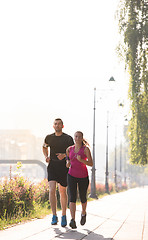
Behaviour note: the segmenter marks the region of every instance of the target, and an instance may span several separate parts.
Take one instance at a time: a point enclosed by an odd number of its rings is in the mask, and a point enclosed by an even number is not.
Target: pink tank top
[[[86,165],[77,160],[77,155],[80,155],[83,160],[87,160],[87,158],[85,154],[84,153],[85,146],[82,146],[78,152],[76,153],[74,152],[75,148],[75,146],[71,146],[69,149],[69,157],[71,161],[69,162],[71,162],[71,166],[68,173],[72,176],[75,177],[80,178],[84,178],[88,176],[88,171]]]

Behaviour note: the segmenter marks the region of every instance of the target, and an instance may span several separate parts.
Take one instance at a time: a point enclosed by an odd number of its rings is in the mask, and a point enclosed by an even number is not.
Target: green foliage
[[[128,68],[130,76],[129,95],[130,100],[131,104],[131,110],[132,116],[129,125],[130,152],[130,161],[131,163],[144,165],[148,163],[148,65],[147,61],[148,53],[147,48],[148,32],[147,11],[148,7],[147,0],[121,0],[118,13],[119,25],[119,29],[124,41],[118,48],[118,51],[120,51],[120,56],[124,56],[125,63]]]

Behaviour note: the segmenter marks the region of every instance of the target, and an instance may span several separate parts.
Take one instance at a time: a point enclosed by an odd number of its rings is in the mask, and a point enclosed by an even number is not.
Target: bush
[[[105,193],[105,186],[106,185],[102,184],[97,183],[96,186],[96,191],[97,195],[101,195]]]
[[[127,190],[128,188],[128,187],[126,183],[122,183],[122,190]]]
[[[40,183],[39,183],[34,186],[34,192],[35,190],[34,199],[36,203],[44,204],[44,203],[49,201],[49,187],[47,179],[42,180]]]
[[[49,197],[48,182],[47,180],[43,180],[43,181],[35,185],[28,181],[22,177],[17,176],[9,181],[6,179],[3,184],[0,184],[0,219],[5,218],[5,219],[13,217],[29,215],[34,209],[35,205],[35,203],[44,204],[42,203],[48,202]]]
[[[115,184],[111,183],[109,185],[109,191],[110,193],[114,191],[114,185]]]
[[[4,215],[7,219],[8,215],[10,217],[14,215],[18,215],[20,212],[24,215],[28,212],[33,209],[33,200],[34,192],[33,185],[28,182],[22,177],[15,177],[15,178],[8,181],[8,179],[5,180],[4,184],[0,186],[0,215],[1,219]]]
[[[97,196],[102,195],[106,193],[105,184],[100,183],[96,183],[96,194]],[[115,184],[113,183],[109,183],[109,193],[115,192]],[[122,184],[121,188],[119,189],[122,190],[127,189],[127,185],[126,184]],[[88,196],[91,191],[91,184],[89,184],[88,191]]]

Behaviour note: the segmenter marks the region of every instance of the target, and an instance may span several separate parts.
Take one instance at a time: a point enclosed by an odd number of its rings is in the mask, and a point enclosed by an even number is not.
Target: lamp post
[[[126,118],[125,117],[124,130],[124,136],[125,140],[124,145],[124,182],[126,185],[126,171],[127,163],[126,165],[127,153],[127,141],[125,137],[127,130],[128,123],[128,119]]]
[[[108,135],[109,121],[109,111],[107,111],[107,131],[106,146],[106,164],[105,179],[105,192],[109,194],[109,185],[108,180],[109,182],[108,175],[109,177],[108,166]],[[115,80],[112,76],[109,80],[109,82],[115,82]]]
[[[90,197],[92,198],[96,198],[97,200],[96,190],[96,186],[95,171],[96,171],[95,166],[95,118],[96,102],[96,88],[94,88],[94,110],[93,108],[94,112],[93,125],[93,165],[92,169],[91,182],[91,190]]]
[[[120,173],[122,173],[122,134],[119,136],[121,137],[120,142]],[[123,109],[124,105],[123,103],[119,103],[119,107],[122,107]]]
[[[95,171],[96,171],[95,166],[95,118],[96,102],[96,88],[94,88],[94,111],[93,132],[93,163],[91,179],[91,190],[90,197],[93,198],[97,198],[96,191],[96,186]],[[107,118],[107,135],[106,152],[106,168],[105,177],[106,175],[105,180],[105,188],[107,193],[109,193],[108,174],[109,176],[108,167],[108,117],[109,113],[108,111]],[[112,76],[109,80],[109,82],[115,82],[115,80]]]
[[[107,112],[107,132],[106,147],[106,165],[105,180],[105,192],[109,194],[109,190],[108,177],[109,174],[108,169],[108,126],[109,128],[108,123],[108,118],[109,112]]]
[[[117,137],[117,126],[115,126],[115,160],[114,173],[114,177],[115,189],[117,192],[117,156],[116,143],[117,139],[116,141]]]

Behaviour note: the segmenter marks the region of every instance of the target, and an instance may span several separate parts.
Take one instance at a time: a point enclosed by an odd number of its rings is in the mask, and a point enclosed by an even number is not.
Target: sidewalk
[[[77,230],[72,230],[69,226],[70,217],[69,208],[67,211],[68,224],[67,227],[63,228],[60,225],[61,216],[61,212],[58,212],[59,224],[52,227],[50,223],[52,216],[50,215],[43,219],[35,220],[22,224],[17,225],[17,226],[0,231],[0,240],[56,240],[66,239],[73,240],[77,239],[78,240],[82,239],[87,240],[148,240],[148,187],[143,188],[131,189],[127,191],[107,196],[101,199],[88,202],[87,211],[87,221],[85,225],[81,226],[80,224],[81,206],[77,206],[76,220],[77,224]]]

